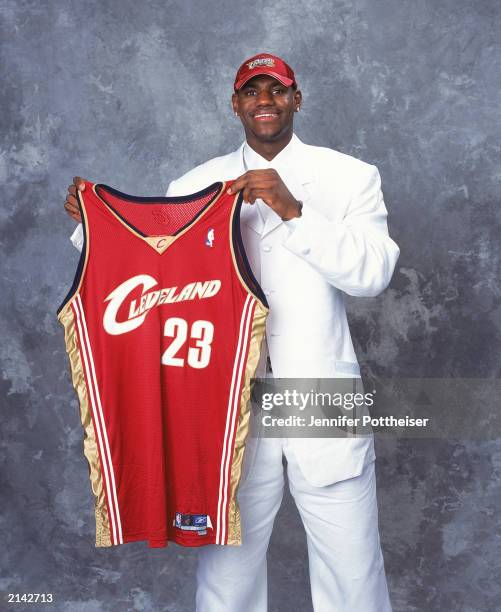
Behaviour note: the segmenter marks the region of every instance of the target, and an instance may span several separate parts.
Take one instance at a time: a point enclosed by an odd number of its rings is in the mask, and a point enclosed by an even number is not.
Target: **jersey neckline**
[[[226,189],[226,181],[218,181],[197,192],[191,194],[180,196],[165,196],[161,197],[147,196],[136,196],[122,192],[108,185],[101,183],[96,183],[92,185],[93,192],[97,198],[105,207],[127,230],[140,239],[144,241],[156,251],[161,254],[178,238],[192,228],[205,213],[219,200]],[[110,204],[96,192],[99,188],[131,203],[139,203],[143,204],[148,203],[172,204],[185,202],[198,199],[213,191],[217,186],[218,188],[213,197],[201,210],[197,212],[193,218],[171,235],[149,235],[145,234],[126,219]],[[159,250],[155,244],[158,239],[162,239],[167,240],[166,246],[162,246]]]

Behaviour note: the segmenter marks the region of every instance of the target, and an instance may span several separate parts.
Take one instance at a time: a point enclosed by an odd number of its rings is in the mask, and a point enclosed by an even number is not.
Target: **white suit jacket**
[[[326,378],[359,376],[359,369],[350,334],[344,304],[343,293],[354,296],[377,296],[390,282],[399,254],[399,248],[388,235],[387,212],[383,199],[379,173],[376,167],[332,149],[307,145],[294,134],[288,145],[270,162],[261,157],[245,141],[235,152],[208,160],[169,184],[167,196],[186,195],[200,190],[216,181],[235,179],[249,169],[274,167],[295,198],[303,201],[302,217],[283,223],[278,215],[260,200],[253,205],[243,203],[241,211],[242,236],[251,267],[267,298],[270,309],[267,321],[266,342],[274,377],[283,378]],[[289,442],[305,477],[313,485],[322,486],[359,475],[365,464],[375,459],[373,435],[359,438],[290,438]],[[264,359],[260,360],[258,375],[264,375]],[[78,244],[78,230],[71,239]]]

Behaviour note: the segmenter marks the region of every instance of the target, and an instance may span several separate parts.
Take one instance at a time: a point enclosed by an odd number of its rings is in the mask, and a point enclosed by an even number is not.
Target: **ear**
[[[234,113],[238,113],[238,97],[236,93],[233,93],[232,96],[231,100],[232,104],[232,108]]]

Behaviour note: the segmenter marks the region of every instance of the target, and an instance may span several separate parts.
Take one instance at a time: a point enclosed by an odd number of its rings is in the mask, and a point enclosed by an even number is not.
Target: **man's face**
[[[294,112],[301,102],[301,91],[283,85],[273,77],[266,75],[258,75],[250,80],[237,92],[232,95],[233,110],[238,113],[243,124],[247,137],[250,133],[258,140],[262,142],[271,142],[277,140],[284,134],[292,130]]]

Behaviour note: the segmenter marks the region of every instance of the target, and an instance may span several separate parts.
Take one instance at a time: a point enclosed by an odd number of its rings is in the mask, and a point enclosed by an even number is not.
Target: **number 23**
[[[211,349],[211,343],[213,339],[214,331],[214,327],[211,322],[204,320],[195,320],[191,326],[190,334],[190,338],[195,339],[195,346],[189,346],[187,354],[187,362],[191,367],[199,369],[204,368],[208,365],[210,359]],[[188,325],[187,321],[181,318],[173,317],[166,320],[164,326],[164,336],[171,337],[174,339],[164,352],[161,359],[163,365],[182,367],[184,366],[184,359],[175,356],[182,346],[186,341],[188,334]]]

